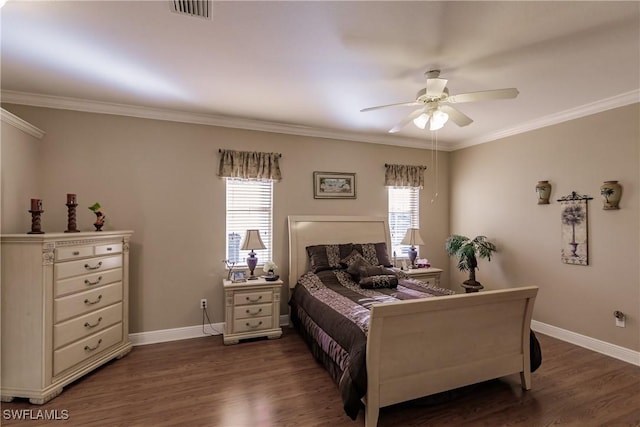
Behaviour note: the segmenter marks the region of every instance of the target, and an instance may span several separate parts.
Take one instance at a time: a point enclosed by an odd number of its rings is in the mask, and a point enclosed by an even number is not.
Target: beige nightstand
[[[280,297],[283,280],[269,281],[260,278],[239,283],[233,283],[228,280],[223,280],[223,285],[225,296],[225,325],[223,337],[224,344],[236,344],[242,339],[261,337],[272,339],[278,338],[283,334],[279,324]]]
[[[443,270],[441,269],[431,267],[429,268],[419,268],[404,270],[411,278],[414,278],[435,286],[440,286],[440,276]]]

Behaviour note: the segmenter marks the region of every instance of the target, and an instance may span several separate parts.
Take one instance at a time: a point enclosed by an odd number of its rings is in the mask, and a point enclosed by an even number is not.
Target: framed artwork
[[[582,196],[575,192],[571,192],[573,193],[558,200],[561,204],[562,209],[561,214],[561,261],[566,264],[584,265],[588,265],[588,244],[587,201],[593,198],[586,196]]]
[[[327,172],[313,172],[314,190],[314,199],[356,199],[356,190],[355,173]]]

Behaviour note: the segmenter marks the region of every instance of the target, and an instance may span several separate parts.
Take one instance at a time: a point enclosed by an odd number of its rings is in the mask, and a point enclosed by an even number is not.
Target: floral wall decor
[[[573,192],[571,194],[558,199],[562,206],[561,217],[561,261],[566,264],[584,265],[588,265],[588,247],[587,202],[593,198]]]

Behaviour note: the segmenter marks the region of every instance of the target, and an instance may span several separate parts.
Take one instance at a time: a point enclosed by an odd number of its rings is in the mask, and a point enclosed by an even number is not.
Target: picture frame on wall
[[[321,172],[315,171],[313,174],[314,199],[356,199],[356,173],[332,172]]]

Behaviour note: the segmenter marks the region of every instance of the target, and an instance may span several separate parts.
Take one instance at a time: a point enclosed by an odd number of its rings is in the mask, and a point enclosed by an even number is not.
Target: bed
[[[538,343],[530,330],[533,307],[538,288],[532,286],[467,294],[454,294],[450,291],[425,284],[399,274],[396,286],[365,289],[356,285],[344,268],[317,269],[319,259],[308,256],[315,248],[329,245],[336,254],[326,257],[334,262],[357,244],[368,244],[358,249],[369,248],[369,256],[374,246],[381,260],[385,257],[379,248],[391,248],[386,218],[355,216],[289,216],[289,254],[291,298],[291,321],[306,341],[316,359],[323,364],[339,386],[346,414],[355,420],[364,403],[365,427],[377,426],[379,408],[512,374],[519,374],[522,388],[531,389],[531,346]]]

